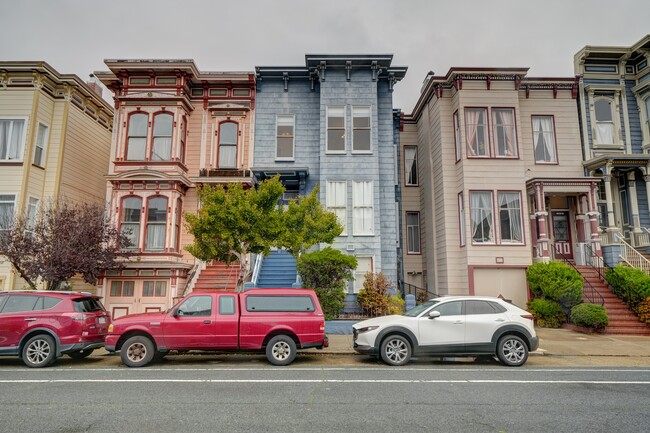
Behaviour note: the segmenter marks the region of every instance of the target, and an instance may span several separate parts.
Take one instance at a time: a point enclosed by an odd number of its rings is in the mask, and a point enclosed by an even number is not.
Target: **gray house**
[[[398,145],[399,135],[395,133],[392,94],[393,86],[404,77],[407,67],[391,67],[392,55],[305,55],[305,66],[256,67],[257,83],[253,173],[259,181],[279,173],[286,188],[286,199],[311,192],[314,187],[320,185],[320,198],[327,208],[336,213],[345,228],[343,234],[334,241],[333,247],[355,256],[359,262],[356,282],[349,287],[349,302],[353,301],[354,295],[363,285],[363,276],[366,271],[384,272],[396,285],[398,278]]]

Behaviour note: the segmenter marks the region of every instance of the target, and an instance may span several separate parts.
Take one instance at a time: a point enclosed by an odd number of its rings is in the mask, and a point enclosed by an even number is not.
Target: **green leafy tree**
[[[387,278],[383,272],[376,273],[370,272],[366,272],[363,287],[359,292],[357,296],[357,302],[363,310],[374,316],[397,313],[399,308],[390,308],[394,305],[392,293],[395,289],[393,282]]]
[[[186,250],[196,257],[204,261],[217,260],[230,264],[235,261],[239,261],[241,268],[241,275],[237,289],[241,289],[250,272],[248,253],[265,254],[270,253],[270,248],[277,245],[283,231],[280,211],[277,204],[285,189],[277,177],[260,182],[259,187],[245,189],[241,183],[228,184],[227,190],[223,185],[210,186],[206,185],[198,188],[198,195],[201,205],[197,214],[185,213],[186,227],[194,238],[193,243],[187,246]]]
[[[332,243],[334,239],[342,233],[343,229],[334,213],[326,210],[318,198],[319,187],[316,187],[309,195],[301,197],[297,200],[291,200],[286,209],[282,213],[282,219],[284,227],[279,244],[296,257],[318,243]]]
[[[297,259],[297,270],[303,281],[305,287],[313,288],[317,294],[325,315],[328,320],[338,315],[343,309],[347,282],[353,280],[353,271],[357,266],[356,257],[347,255],[330,247],[327,247],[321,250],[303,254]]]

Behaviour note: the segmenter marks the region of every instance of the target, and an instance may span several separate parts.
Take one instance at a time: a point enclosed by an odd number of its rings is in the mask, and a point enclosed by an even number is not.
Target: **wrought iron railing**
[[[197,280],[201,270],[205,268],[206,263],[196,258],[196,262],[190,271],[188,275],[186,284],[181,297],[183,297],[191,292]]]
[[[419,304],[428,300],[439,296],[437,293],[431,292],[426,289],[421,288],[411,284],[400,281],[399,284],[399,288],[402,295],[404,297],[409,294],[414,295],[416,299],[416,303]]]
[[[583,297],[589,301],[589,303],[604,306],[604,298],[595,288],[590,282],[584,279],[583,292]],[[555,258],[559,257],[562,261],[572,267],[576,272],[580,273],[576,267],[573,261],[568,259],[564,254],[556,250],[555,253]]]
[[[596,271],[600,279],[604,281],[606,272],[609,267],[604,261],[603,257],[596,254],[591,245],[587,243],[584,244],[585,250],[585,258],[586,264]]]
[[[637,250],[624,240],[622,236],[617,234],[616,238],[621,248],[619,257],[623,261],[629,266],[641,270],[650,276],[650,261],[643,255],[637,251]]]

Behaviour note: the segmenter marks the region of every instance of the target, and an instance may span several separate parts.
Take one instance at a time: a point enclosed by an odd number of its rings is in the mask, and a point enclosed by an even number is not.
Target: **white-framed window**
[[[407,254],[421,254],[420,243],[420,212],[406,212],[407,241]]]
[[[456,161],[460,161],[462,157],[462,152],[461,139],[460,130],[459,115],[457,110],[453,115],[454,133],[454,137],[455,151]]]
[[[495,243],[493,208],[493,193],[490,191],[472,191],[470,194],[470,205],[472,232],[472,242],[478,244],[491,243]]]
[[[500,228],[500,239],[501,243],[515,243],[519,244],[524,242],[523,233],[522,217],[521,194],[518,192],[504,192],[498,191],[498,197]]]
[[[647,142],[649,142],[650,144],[650,96],[649,96],[644,100],[645,112],[646,116],[645,120],[647,135]]]
[[[0,194],[0,230],[8,230],[12,225],[15,212],[15,208],[16,194]]]
[[[39,123],[38,126],[37,135],[35,145],[33,164],[42,167],[45,165],[45,153],[49,135],[48,133],[49,129],[45,124]]]
[[[122,200],[120,231],[130,240],[131,244],[126,250],[137,250],[139,247],[142,207],[142,198],[135,196],[127,197]]]
[[[418,186],[417,154],[417,146],[405,146],[404,149],[405,171],[405,184],[408,186]]]
[[[294,160],[295,116],[293,115],[276,115],[276,160]]]
[[[471,157],[489,157],[489,143],[487,117],[487,108],[465,108],[465,115],[466,136],[467,148],[467,154]]]
[[[553,116],[531,116],[533,127],[533,138],[535,158],[536,163],[557,163],[556,146],[555,140],[554,121]]]
[[[152,197],[148,199],[147,207],[146,236],[145,251],[160,251],[164,250],[165,246],[167,215],[167,198],[163,197]]]
[[[26,119],[22,118],[0,118],[0,161],[22,161],[23,159],[26,128],[25,129]]]
[[[465,210],[464,199],[464,195],[462,191],[458,195],[458,206],[459,222],[459,226],[460,246],[465,246],[466,242]]]
[[[162,297],[166,296],[167,281],[143,281],[142,297]]]
[[[373,181],[352,181],[353,209],[353,235],[374,235],[373,189]]]
[[[515,113],[513,108],[492,108],[492,115],[495,153],[496,157],[510,158],[514,158],[518,157],[518,150],[515,123]]]
[[[345,153],[345,132],[346,128],[345,119],[345,107],[327,107],[326,111],[327,113],[327,128],[326,147],[327,153]]]
[[[336,214],[340,224],[343,226],[343,231],[341,235],[347,234],[347,181],[327,181],[326,186],[326,206],[328,210]]]
[[[133,161],[141,161],[145,159],[147,138],[148,122],[148,114],[144,113],[132,113],[129,118],[128,134],[126,150],[126,160]]]
[[[238,126],[236,122],[227,121],[220,124],[219,131],[218,158],[218,168],[236,168],[237,141],[238,131]]]
[[[26,224],[27,230],[32,230],[36,223],[37,219],[40,201],[37,197],[29,197],[27,206],[26,219]]]
[[[372,152],[371,137],[371,107],[364,107],[352,106],[352,149],[353,153],[368,153]]]
[[[616,140],[615,133],[614,110],[614,103],[613,99],[605,97],[598,97],[594,102],[595,127],[597,143],[601,145],[614,145]]]
[[[356,256],[357,262],[357,267],[354,272],[354,293],[358,293],[363,288],[363,284],[365,280],[365,274],[368,272],[374,272],[374,261],[372,256]]]
[[[173,115],[168,113],[159,113],[154,116],[153,127],[153,139],[151,155],[151,160],[156,161],[167,161],[171,160],[172,142]]]

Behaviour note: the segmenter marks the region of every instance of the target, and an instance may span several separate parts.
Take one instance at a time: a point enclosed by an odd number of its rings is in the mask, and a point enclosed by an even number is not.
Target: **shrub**
[[[650,296],[643,301],[639,304],[638,311],[638,313],[640,321],[650,324]]]
[[[297,270],[305,287],[313,288],[317,294],[326,319],[330,320],[342,312],[346,295],[347,282],[353,279],[352,270],[356,268],[357,262],[355,257],[344,254],[338,250],[327,247],[321,250],[303,254],[297,259]]]
[[[567,311],[582,301],[584,280],[580,273],[568,265],[561,262],[551,262],[547,263],[539,262],[529,267],[527,274],[527,278],[531,291],[537,296],[556,301]]]
[[[391,314],[395,314],[399,315],[404,313],[405,305],[405,301],[398,292],[397,294],[392,296],[391,299],[390,303],[389,312]]]
[[[587,327],[598,330],[604,329],[608,324],[608,317],[606,313],[605,307],[598,305],[583,303],[572,308],[571,315],[571,320],[574,325]]]
[[[632,310],[638,314],[640,305],[650,296],[650,277],[644,272],[640,270],[621,265],[617,265],[607,271],[605,276],[607,281],[612,287],[612,291],[628,305]]]
[[[540,298],[536,298],[529,301],[528,309],[536,320],[538,326],[548,328],[559,328],[562,324],[566,322],[566,315],[560,304],[552,300]]]
[[[360,290],[357,296],[357,302],[361,308],[369,314],[374,316],[383,315],[390,313],[392,294],[395,290],[393,283],[381,272],[378,273],[368,272],[365,275],[365,280],[363,284],[364,288]]]

